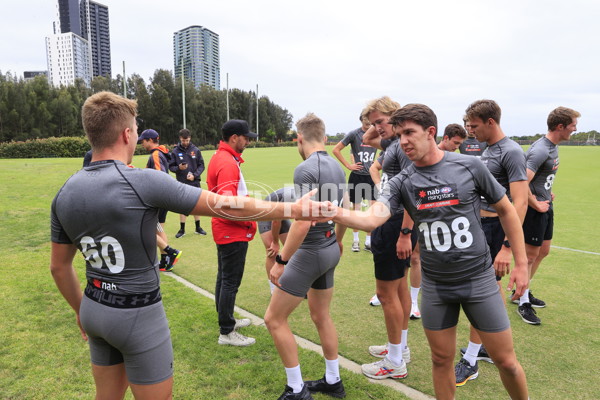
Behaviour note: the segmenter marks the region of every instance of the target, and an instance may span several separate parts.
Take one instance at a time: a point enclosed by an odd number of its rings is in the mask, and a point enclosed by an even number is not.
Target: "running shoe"
[[[487,352],[487,351],[483,345],[481,345],[480,349],[476,358],[477,361],[484,361],[492,364],[494,363],[493,361]],[[460,349],[461,355],[464,356],[468,348],[464,347]]]
[[[181,238],[181,237],[185,236],[185,230],[181,229],[176,233],[175,238]]]
[[[304,383],[305,385],[311,393],[317,392],[321,393],[337,398],[345,398],[346,394],[343,384],[341,380],[336,383],[332,384],[327,383],[325,376],[321,379],[312,381],[305,381]]]
[[[244,319],[235,319],[235,323],[234,330],[238,330],[238,329],[246,327],[250,325],[251,325],[251,320],[247,318],[242,318]]]
[[[370,299],[370,300],[369,304],[372,306],[377,306],[381,305],[381,303],[378,298],[376,294]]]
[[[388,345],[376,345],[372,346],[369,346],[368,350],[371,355],[375,357],[382,358],[386,357],[388,353],[387,346]],[[407,347],[402,351],[402,355],[403,359],[406,364],[410,363],[411,359],[411,354],[410,349],[411,348]]]
[[[474,366],[471,366],[468,361],[463,358],[457,363],[455,367],[456,385],[458,387],[465,385],[467,381],[476,379],[478,376],[478,365],[476,361]]]
[[[181,256],[183,250],[179,250],[173,249],[174,251],[166,256],[166,260],[167,260],[164,271],[168,272],[172,270],[178,261]]]
[[[381,360],[373,363],[367,364],[363,364],[361,368],[364,375],[370,378],[378,380],[389,378],[396,379],[401,379],[406,378],[408,374],[406,365],[405,361],[402,361],[401,365],[396,365],[392,364],[390,360],[386,357]]]
[[[533,296],[531,289],[529,292],[529,300],[533,308],[542,308],[546,307],[546,303],[544,301],[537,298]]]
[[[536,312],[532,307],[531,303],[525,303],[519,306],[517,310],[518,313],[521,317],[523,321],[529,324],[536,325],[541,325],[541,320],[537,317]]]
[[[218,340],[218,344],[222,345],[243,346],[250,346],[256,342],[255,338],[247,337],[241,334],[234,330],[226,335],[221,334]]]
[[[161,254],[161,259],[159,265],[159,270],[161,271],[165,271],[165,267],[166,269],[168,255],[166,254]]]
[[[364,245],[364,250],[370,252],[371,252],[371,245],[366,243],[366,241]]]
[[[359,241],[353,241],[353,243],[351,249],[354,252],[359,252],[360,250],[360,246]]]
[[[195,231],[195,234],[203,235],[207,235],[207,233],[202,227],[198,227]]]
[[[293,389],[286,384],[283,394],[277,400],[314,400],[305,383],[302,388],[302,390],[298,393],[293,393]]]
[[[415,302],[413,302],[411,306],[410,319],[412,320],[419,319],[421,318],[421,314],[417,303]]]

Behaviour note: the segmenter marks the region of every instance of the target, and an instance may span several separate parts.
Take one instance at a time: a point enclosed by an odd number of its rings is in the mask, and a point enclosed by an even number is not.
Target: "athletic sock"
[[[295,367],[289,368],[285,368],[287,379],[287,385],[292,388],[294,393],[299,393],[302,389],[303,385],[303,381],[300,368],[300,364]]]
[[[411,292],[411,299],[412,303],[417,304],[418,304],[418,296],[420,289],[420,287],[414,287],[412,285],[410,290]]]
[[[355,241],[359,241],[359,232],[353,232],[353,240]]]
[[[185,231],[185,222],[181,223],[180,221],[180,230]]]
[[[325,379],[328,384],[334,384],[340,381],[341,380],[339,372],[339,362],[337,358],[334,360],[329,360],[325,359],[326,369],[325,375]]]
[[[366,246],[370,246],[371,242],[371,236],[369,235],[367,235],[365,239],[365,244]]]
[[[526,303],[529,303],[529,289],[526,289],[522,296],[520,297],[519,304],[521,306]]]
[[[270,290],[271,294],[273,293],[275,286],[269,279],[268,283],[269,281]]]
[[[401,364],[403,360],[402,353],[402,344],[396,344],[388,343],[388,354],[387,356],[390,361],[395,365],[399,365]]]
[[[408,329],[404,330],[402,330],[401,337],[402,350],[403,350],[408,347]]]
[[[199,230],[200,228],[200,220],[196,220],[195,222],[196,230]]]
[[[469,341],[467,349],[463,357],[466,361],[468,361],[471,366],[475,365],[477,361],[477,357],[479,353],[480,347],[481,349],[481,344],[474,343],[470,341]]]
[[[176,250],[172,248],[168,245],[163,249],[163,250],[165,254],[172,254],[176,252]]]

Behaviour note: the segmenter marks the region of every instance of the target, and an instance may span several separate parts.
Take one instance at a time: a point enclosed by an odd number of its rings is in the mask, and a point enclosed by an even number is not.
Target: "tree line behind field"
[[[93,79],[89,89],[80,79],[72,86],[52,87],[44,76],[39,76],[27,82],[9,73],[3,74],[0,70],[0,142],[22,141],[54,137],[84,137],[81,121],[81,108],[84,102],[91,94],[104,90],[123,95],[123,79],[120,74],[114,79],[100,76]],[[139,129],[153,128],[159,133],[163,144],[174,144],[178,142],[178,132],[183,126],[181,81],[175,79],[169,70],[158,69],[147,85],[141,76],[134,74],[127,78],[127,98],[137,99],[139,116],[143,121]],[[204,85],[197,89],[191,82],[185,82],[186,126],[192,133],[193,142],[199,145],[216,145],[221,137],[221,127],[227,119],[226,91],[214,89]],[[259,136],[261,141],[270,143],[291,140],[292,115],[284,108],[274,103],[266,96],[260,96],[259,100]],[[229,118],[247,120],[253,132],[256,127],[256,92],[229,89]]]

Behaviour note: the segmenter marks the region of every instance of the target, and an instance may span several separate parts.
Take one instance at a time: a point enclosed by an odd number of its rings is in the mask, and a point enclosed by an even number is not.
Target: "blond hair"
[[[387,96],[384,96],[379,98],[369,101],[366,106],[363,110],[363,115],[368,117],[370,113],[374,111],[378,111],[385,115],[390,116],[397,110],[402,106]]]
[[[133,120],[137,114],[137,101],[124,98],[111,92],[103,91],[90,96],[85,102],[82,108],[82,119],[84,130],[91,145],[94,151],[102,150],[114,144],[122,131],[127,128],[133,129]]]
[[[308,113],[307,115],[296,122],[296,126],[298,131],[302,135],[304,139],[310,142],[319,142],[324,140],[326,134],[325,125],[323,121],[313,113]]]

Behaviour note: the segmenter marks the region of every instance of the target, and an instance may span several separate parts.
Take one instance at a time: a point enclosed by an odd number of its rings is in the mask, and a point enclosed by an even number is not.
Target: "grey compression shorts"
[[[258,221],[257,225],[258,225],[259,234],[261,234],[271,231],[272,221]],[[285,219],[281,221],[280,234],[288,233],[291,225],[290,221],[286,219]]]
[[[299,297],[305,297],[310,288],[317,289],[328,289],[333,287],[334,283],[334,272],[340,258],[340,250],[338,245],[335,241],[330,245],[323,248],[298,249],[288,262],[280,279],[281,289],[290,294]]]
[[[80,315],[81,323],[88,336],[92,364],[99,366],[111,366],[124,362],[128,380],[133,384],[146,385],[159,383],[173,376],[173,352],[169,329],[163,305],[161,301],[145,307],[123,309],[110,307],[94,301],[84,295],[81,304]]]
[[[433,281],[423,273],[421,287],[421,310],[423,327],[430,330],[441,330],[450,328],[457,325],[461,306],[473,327],[484,332],[501,332],[509,328],[510,324],[507,314],[496,280],[493,267],[489,267],[473,277],[456,282],[444,283]]]

